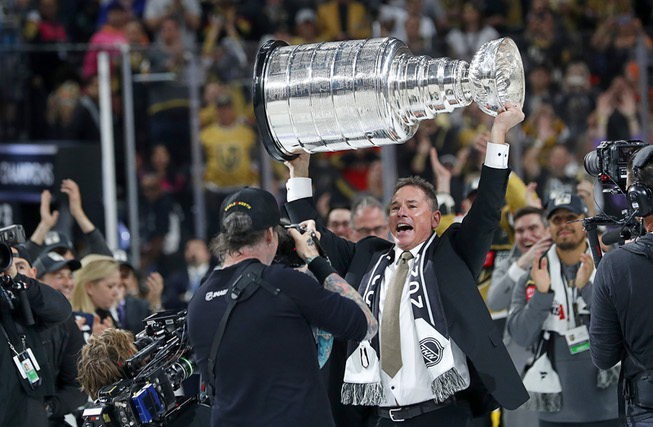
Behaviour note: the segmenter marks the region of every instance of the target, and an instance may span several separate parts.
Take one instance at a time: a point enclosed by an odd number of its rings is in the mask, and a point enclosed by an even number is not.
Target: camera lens
[[[587,153],[584,159],[584,165],[585,169],[589,175],[596,177],[600,174],[600,164],[597,152],[592,150],[591,152]]]

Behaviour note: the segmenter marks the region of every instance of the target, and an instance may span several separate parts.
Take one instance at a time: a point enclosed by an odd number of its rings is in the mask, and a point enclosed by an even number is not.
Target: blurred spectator
[[[406,0],[404,7],[387,4],[382,5],[379,12],[379,20],[382,26],[387,32],[381,35],[397,38],[407,43],[414,54],[421,55],[428,55],[431,51],[431,42],[436,33],[436,27],[432,19],[428,16],[423,14],[423,0]]]
[[[594,115],[594,119],[596,127],[594,130],[594,149],[602,140],[610,140],[642,138],[638,117],[637,93],[629,84],[625,78],[620,76],[615,78],[609,88],[598,97],[597,105]]]
[[[198,0],[151,0],[146,3],[144,15],[144,20],[148,29],[156,35],[157,42],[161,42],[165,37],[162,32],[166,31],[163,25],[167,19],[172,19],[177,23],[181,36],[181,43],[184,48],[188,49],[192,49],[196,40],[196,33],[200,26],[200,6]]]
[[[415,136],[402,145],[397,147],[398,176],[403,177],[414,175],[418,175],[430,182],[435,184],[433,171],[429,162],[429,155],[431,147],[436,147],[440,155],[456,154],[458,150],[458,142],[456,139],[457,132],[452,128],[448,117],[444,115],[440,115],[436,118],[422,122]]]
[[[642,29],[641,21],[629,12],[614,16],[608,17],[598,26],[591,39],[591,45],[596,54],[592,56],[600,81],[600,85],[604,88],[608,87],[614,78],[623,72],[627,63],[635,58],[635,50],[639,37],[643,37],[650,54],[653,41]]]
[[[155,73],[173,73],[175,77],[173,81],[156,82],[148,84],[148,107],[150,140],[164,143],[170,151],[172,156],[177,159],[181,165],[188,163],[190,159],[190,151],[189,96],[187,84],[190,74],[187,59],[186,48],[183,43],[179,24],[175,18],[165,16],[160,21],[157,43],[149,52],[150,72]]]
[[[454,59],[464,60],[469,62],[478,49],[485,43],[499,37],[498,31],[483,22],[482,7],[475,1],[467,1],[463,3],[462,16],[462,23],[460,28],[454,28],[447,34],[446,39],[448,56]]]
[[[596,94],[591,86],[589,67],[583,61],[574,61],[567,65],[566,70],[562,84],[562,90],[555,99],[555,109],[556,113],[565,123],[569,131],[569,138],[573,139],[577,138],[587,130],[587,118],[595,108],[596,100]]]
[[[77,83],[70,81],[66,81],[48,96],[48,107],[46,111],[46,119],[49,125],[48,138],[55,140],[68,139],[70,136],[69,131],[74,123],[74,114],[80,99],[80,89]]]
[[[205,128],[200,134],[200,138],[206,158],[206,166],[204,180],[206,191],[207,218],[209,218],[209,236],[213,236],[219,229],[215,213],[219,211],[222,201],[234,188],[256,184],[258,180],[257,168],[254,162],[258,147],[256,143],[256,135],[252,129],[244,123],[243,118],[238,116],[233,104],[233,99],[227,95],[221,95],[216,101],[216,123]]]
[[[30,75],[29,109],[32,138],[47,138],[47,123],[44,115],[47,110],[46,101],[50,93],[62,82],[68,77],[73,77],[72,71],[66,63],[66,54],[64,50],[51,49],[43,51],[33,51],[28,54],[29,59]],[[69,41],[64,24],[58,17],[58,0],[38,0],[38,10],[31,10],[27,15],[23,28],[23,37],[25,42],[42,46],[46,48],[53,47],[58,43],[63,43]]]
[[[124,282],[120,279],[118,296],[115,304],[112,308],[112,314],[117,322],[116,326],[122,329],[128,330],[135,334],[139,332],[144,328],[143,319],[150,314],[149,306],[147,301],[138,297],[133,296],[128,293]],[[163,286],[161,278],[161,287]],[[122,272],[121,277],[122,280]]]
[[[546,203],[560,193],[574,193],[579,182],[577,177],[578,165],[567,147],[563,144],[555,144],[548,153],[547,161],[539,177],[535,179],[537,186],[539,197]]]
[[[174,163],[166,146],[162,144],[155,144],[151,150],[148,164],[146,168],[147,171],[153,173],[159,178],[161,187],[164,191],[173,196],[175,200],[179,201],[186,186],[186,177]]]
[[[211,271],[211,256],[205,241],[198,239],[191,239],[186,242],[184,254],[185,267],[170,274],[165,281],[165,292],[163,298],[163,306],[168,310],[178,310],[186,308],[190,299],[195,293],[205,278]]]
[[[238,117],[243,117],[249,124],[254,122],[252,103],[246,102],[241,87],[236,84],[227,84],[219,80],[214,81],[210,81],[204,86],[203,97],[204,106],[200,111],[200,127],[204,128],[217,122],[217,108],[216,103],[219,97],[230,97],[234,108]]]
[[[374,236],[388,240],[389,238],[388,216],[387,211],[379,200],[372,196],[366,195],[355,199],[352,205],[351,216],[351,229],[350,240],[355,243],[368,236]]]
[[[340,207],[336,206],[330,210],[326,218],[326,227],[331,231],[338,236],[346,239],[350,239],[351,231],[351,210],[347,207]]]
[[[141,195],[142,193],[140,215],[141,237],[142,241],[141,248],[141,270],[146,273],[157,271],[167,274],[170,268],[166,263],[166,257],[175,254],[178,250],[181,237],[181,217],[178,209],[171,196],[163,190],[160,179],[156,174],[150,172],[145,174],[140,178]]]
[[[128,14],[130,20],[141,20],[144,12],[147,0],[102,0],[97,25],[99,27],[103,26],[109,18],[108,17],[111,8],[115,5],[120,5]]]
[[[116,58],[120,56],[120,51],[117,45],[127,44],[128,42],[125,33],[125,26],[129,19],[129,13],[119,3],[114,2],[107,8],[107,22],[91,38],[89,42],[89,47],[84,62],[82,73],[82,78],[88,78],[97,74],[98,67],[97,60],[98,53],[102,51],[107,51],[110,55],[112,70],[115,74],[117,70]]]
[[[202,56],[204,66],[210,74],[217,76],[220,80],[228,82],[243,77],[249,72],[247,55],[239,32],[237,28],[237,21],[238,17],[235,4],[230,4],[223,8],[223,13],[219,15],[211,15],[209,18],[209,25],[205,33],[204,42],[202,46]]]
[[[58,43],[67,43],[68,38],[64,23],[59,19],[59,0],[39,0],[37,10],[30,11],[23,28],[23,36],[26,42],[36,44],[53,46]],[[60,82],[62,69],[65,64],[65,51],[51,51],[31,54],[31,69],[33,73],[33,83],[35,87],[44,87],[49,93]]]
[[[317,13],[317,23],[321,38],[328,41],[335,40],[364,39],[371,37],[371,26],[365,5],[355,0],[328,0],[318,6]]]
[[[98,18],[100,11],[100,1],[85,1],[83,2],[77,2],[77,6],[73,17],[68,27],[69,31],[70,41],[74,43],[85,43],[89,41],[92,36],[96,31],[98,27]]]
[[[571,57],[571,47],[563,28],[556,21],[556,17],[550,7],[548,0],[533,0],[530,11],[527,16],[527,24],[520,48],[525,64],[527,70],[533,65],[547,63],[551,64],[558,69],[562,68]]]
[[[383,187],[383,167],[381,159],[376,159],[371,161],[368,169],[367,180],[367,188],[366,193],[375,198],[379,200],[382,200],[384,196]]]
[[[144,50],[149,44],[149,40],[145,32],[145,30],[141,22],[132,19],[125,24],[124,31],[125,36],[131,48],[130,57],[132,72],[137,73],[147,73],[150,69],[150,65],[148,60],[146,60],[146,53]]]
[[[75,285],[71,299],[73,310],[81,313],[93,315],[93,321],[91,326],[93,335],[99,334],[108,327],[117,327],[117,321],[110,310],[118,301],[120,293],[120,275],[118,263],[111,256],[92,254],[81,259],[82,267],[76,273],[74,279]]]
[[[436,34],[435,27],[432,21],[428,18],[415,13],[416,14],[409,14],[404,24],[404,28],[406,33],[406,43],[415,55],[424,55],[434,57],[441,56],[440,52],[433,50],[432,42]]]
[[[75,105],[71,122],[65,130],[65,135],[67,139],[78,141],[86,141],[99,143],[101,139],[100,132],[99,101],[99,92],[98,79],[97,75],[93,75],[84,80],[81,96]]]
[[[292,15],[287,6],[287,2],[283,0],[249,0],[244,2],[239,8],[243,17],[248,23],[250,27],[247,36],[248,40],[256,41],[258,42],[267,36],[280,32],[287,33],[292,25]],[[225,2],[237,5],[239,3],[234,0]]]
[[[531,115],[535,111],[544,103],[550,104],[553,100],[556,92],[552,73],[553,71],[549,65],[545,64],[536,64],[528,70],[526,82],[527,86],[526,90],[529,96],[525,97],[524,104],[524,111],[527,117]]]
[[[565,124],[556,112],[550,103],[542,103],[527,119],[523,126],[523,130],[526,136],[533,140],[533,145],[541,151],[538,154],[541,163],[545,163],[549,152],[554,145],[560,142],[566,142],[569,137],[569,132]]]
[[[291,44],[306,44],[319,42],[318,31],[316,23],[317,16],[315,11],[313,9],[305,8],[300,10],[299,10],[295,16],[295,36],[291,40]]]
[[[71,299],[74,287],[73,272],[81,268],[81,263],[75,259],[67,259],[58,253],[53,251],[46,251],[39,255],[34,262],[34,267],[37,271],[36,278],[60,292],[69,300]]]

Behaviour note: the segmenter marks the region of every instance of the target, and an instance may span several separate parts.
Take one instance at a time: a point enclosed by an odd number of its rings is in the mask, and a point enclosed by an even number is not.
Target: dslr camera
[[[153,314],[145,319],[145,329],[137,335],[134,344],[139,351],[126,361],[122,368],[126,378],[101,388],[95,406],[85,409],[83,413],[84,427],[108,426],[112,427],[159,426],[195,426],[189,419],[209,421],[210,411],[205,405],[201,405],[197,396],[184,397],[175,395],[182,382],[193,374],[196,369],[196,365],[185,327],[186,309],[178,312],[168,311]]]
[[[2,275],[0,278],[0,296],[12,312],[18,304],[19,305],[26,324],[29,326],[35,323],[29,302],[26,293],[27,285],[20,281],[16,281],[8,275]],[[25,242],[25,233],[22,225],[12,225],[0,229],[0,272],[4,272],[12,266],[13,262],[13,258],[12,247],[21,244]]]
[[[0,229],[0,271],[5,271],[13,264],[13,256],[11,247],[25,242],[25,233],[22,225],[12,225]]]
[[[588,153],[584,159],[584,167],[588,174],[597,178],[602,185],[605,192],[626,194],[626,189],[627,165],[629,161],[636,152],[648,145],[648,144],[640,140],[616,140],[614,141],[602,141],[595,150]]]

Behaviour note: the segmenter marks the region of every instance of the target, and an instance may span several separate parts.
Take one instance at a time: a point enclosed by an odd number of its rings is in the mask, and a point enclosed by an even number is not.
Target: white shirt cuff
[[[499,169],[508,169],[508,163],[509,145],[505,144],[498,144],[492,143],[488,141],[487,145],[485,161],[484,164],[489,167]]]
[[[291,202],[303,198],[312,197],[312,182],[311,178],[299,177],[297,178],[289,178],[286,184],[287,194],[286,198],[288,202]]]
[[[520,267],[517,262],[513,262],[509,268],[508,270],[508,274],[509,278],[515,282],[516,282],[525,274],[529,271]]]

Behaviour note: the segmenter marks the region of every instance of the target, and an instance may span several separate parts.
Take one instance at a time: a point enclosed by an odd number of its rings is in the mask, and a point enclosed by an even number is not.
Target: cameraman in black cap
[[[653,311],[651,307],[653,292],[653,225],[653,146],[649,145],[637,152],[627,166],[627,177],[628,199],[635,216],[640,218],[647,233],[636,240],[606,254],[600,263],[595,276],[592,305],[592,317],[590,325],[590,349],[593,362],[598,368],[607,369],[622,361],[622,381],[619,388],[620,418],[626,417],[629,426],[653,426]]]
[[[217,237],[213,248],[222,261],[222,269],[214,271],[196,293],[189,304],[187,321],[190,341],[193,346],[203,378],[213,389],[212,426],[306,426],[317,427],[334,425],[325,388],[319,378],[318,356],[312,325],[345,339],[360,341],[376,334],[378,324],[360,296],[344,279],[337,275],[326,259],[319,255],[313,223],[309,222],[303,234],[294,229],[289,230],[295,242],[297,251],[319,282],[287,266],[273,262],[277,249],[280,218],[278,205],[273,195],[260,189],[246,188],[227,197],[221,208],[221,234]]]
[[[2,286],[0,301],[0,403],[0,426],[49,426],[45,406],[45,397],[55,395],[55,385],[48,359],[39,334],[47,329],[66,321],[72,314],[71,306],[61,293],[18,271],[18,267],[25,273],[30,264],[17,262],[21,257],[19,252],[2,242],[4,267],[1,272]],[[20,300],[26,298],[25,304]]]

